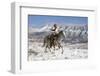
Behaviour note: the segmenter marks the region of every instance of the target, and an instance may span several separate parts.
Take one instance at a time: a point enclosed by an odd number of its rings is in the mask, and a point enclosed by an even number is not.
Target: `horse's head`
[[[64,38],[65,38],[65,34],[63,30],[59,31],[59,35],[58,33],[59,37]]]

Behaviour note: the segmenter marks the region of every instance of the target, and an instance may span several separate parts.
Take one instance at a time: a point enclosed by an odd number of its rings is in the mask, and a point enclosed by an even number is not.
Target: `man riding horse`
[[[59,32],[59,27],[56,25],[58,24],[54,24],[52,28],[50,29],[52,33],[51,33],[50,37],[51,35],[50,39],[51,37],[51,44],[52,42],[51,46],[57,45],[58,41],[57,40],[57,35]]]
[[[65,36],[63,35],[63,31],[59,31],[59,26],[58,28],[57,24],[54,24],[52,28],[50,29],[52,33],[48,35],[44,38],[44,47],[45,45],[47,50],[47,48],[51,51],[51,50],[49,49],[53,47],[55,51],[55,49],[56,45],[59,49],[62,48],[62,47],[60,43],[61,37],[61,36]],[[62,49],[62,53],[63,53],[63,49]],[[45,51],[46,51],[46,50],[45,50]]]

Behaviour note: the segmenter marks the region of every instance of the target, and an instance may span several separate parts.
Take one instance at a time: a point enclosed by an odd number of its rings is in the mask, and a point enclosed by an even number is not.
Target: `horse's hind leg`
[[[45,50],[44,52],[47,53],[47,47],[46,45]]]
[[[51,51],[50,47],[46,46],[45,51],[45,53],[49,52],[47,50],[48,48],[51,53]]]
[[[49,48],[50,53],[51,51],[51,49]]]

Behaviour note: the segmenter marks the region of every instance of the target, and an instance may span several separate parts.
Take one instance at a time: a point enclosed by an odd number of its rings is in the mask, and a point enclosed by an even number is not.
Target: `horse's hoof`
[[[54,54],[54,52],[51,52],[51,54]]]
[[[44,51],[44,53],[47,53],[47,51]]]
[[[58,48],[55,50],[60,50]]]
[[[60,53],[63,54],[63,53],[64,52]]]
[[[52,55],[55,57],[57,55]]]

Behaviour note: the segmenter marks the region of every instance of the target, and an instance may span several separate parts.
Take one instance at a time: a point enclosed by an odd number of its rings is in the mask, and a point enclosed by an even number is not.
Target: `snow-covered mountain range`
[[[86,25],[58,25],[62,30],[63,28],[64,34],[65,32],[65,37],[67,37],[63,40],[66,42],[88,42],[88,26]],[[40,28],[37,28],[29,27],[29,32],[27,33],[29,33],[28,37],[31,38],[32,38],[35,39],[33,38],[38,39],[42,39],[47,35],[49,35],[50,31],[50,30],[53,25],[48,25],[48,24]]]
[[[51,27],[53,26],[46,25],[40,28],[37,28],[29,27],[29,33],[31,33],[34,32],[32,33],[37,32],[49,32]]]

